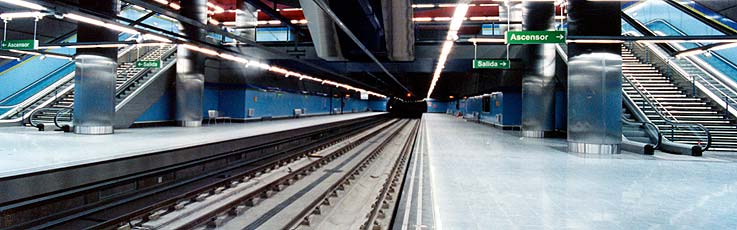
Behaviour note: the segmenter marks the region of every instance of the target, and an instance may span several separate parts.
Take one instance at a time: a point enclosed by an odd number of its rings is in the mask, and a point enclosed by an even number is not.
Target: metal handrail
[[[664,110],[667,114],[668,115],[677,122],[678,122],[678,120],[662,103],[654,96],[648,91],[643,91],[647,94],[648,98],[648,101],[651,97],[655,101],[658,106]],[[627,78],[628,83],[631,83],[630,85],[632,85],[635,89],[639,91],[640,88],[644,88],[640,82],[636,79],[630,79],[625,76],[625,78]],[[637,84],[636,85],[632,84],[633,83]]]
[[[638,94],[642,97],[644,102],[648,104],[651,107],[658,117],[660,117],[666,124],[671,126],[671,130],[670,135],[673,139],[675,131],[677,127],[686,127],[700,129],[705,133],[707,142],[706,146],[701,148],[704,151],[708,150],[711,145],[712,139],[711,135],[708,129],[704,126],[700,124],[687,123],[683,123],[676,121],[674,121],[666,117],[660,112],[659,108],[655,106],[649,98],[645,96],[645,94],[637,87],[625,76],[621,78],[627,83],[633,87]],[[626,92],[625,95],[630,96]]]
[[[152,69],[146,69],[144,70],[137,73],[137,74],[130,78],[126,80],[126,82],[121,85],[121,86],[117,88],[115,93],[116,97],[122,94],[126,89],[130,88],[133,83],[136,82],[146,74],[152,71]],[[175,44],[163,54],[161,59],[166,59],[173,55],[177,49]],[[163,62],[162,65],[164,64]]]
[[[36,127],[40,123],[36,123],[33,118],[39,113],[44,112],[54,112],[55,114],[62,110],[69,109],[67,108],[40,108],[35,110],[34,110],[29,117],[29,124],[30,122],[31,126]]]
[[[64,108],[56,112],[55,116],[54,117],[54,123],[58,128],[62,128],[63,126],[59,124],[59,120],[62,114],[67,113],[71,114],[69,116],[70,120],[72,120],[73,114],[73,107],[66,107],[68,108]]]
[[[664,60],[661,53],[653,47],[649,45],[647,47],[643,47],[639,44],[633,48],[641,49],[649,53],[654,53],[659,62],[664,64],[671,69],[676,73],[675,75],[679,77],[685,81],[693,83],[694,89],[698,88],[705,94],[710,97],[717,102],[722,100],[726,103],[725,108],[729,113],[729,101],[732,101],[733,106],[737,105],[737,99],[736,99],[720,90],[714,86],[713,90],[714,89],[718,90],[723,95],[716,95],[711,92],[713,91],[709,89],[701,82],[710,82],[704,78],[704,81],[698,81],[698,85],[694,80],[693,76],[699,74],[690,74],[682,67],[676,62],[668,60]],[[714,80],[721,83],[720,79],[717,79],[712,76],[705,70],[700,70],[705,74]],[[694,63],[689,63],[697,68],[701,68]],[[727,89],[731,89],[731,87],[725,85],[721,85]],[[737,112],[737,108],[733,108],[731,112]],[[716,103],[720,105],[722,103]],[[737,113],[733,114],[737,116]],[[700,74],[699,76],[703,78]],[[691,62],[690,60],[687,61]]]
[[[0,104],[2,104],[6,102],[21,93],[22,93],[32,87],[49,78],[63,69],[74,63],[75,62],[71,61],[64,64],[60,67],[45,75],[44,77],[40,78],[28,85],[14,93],[8,96],[2,100],[0,100]],[[21,102],[18,103],[13,105],[4,105],[0,106],[0,108],[13,108],[23,103]]]
[[[663,137],[662,133],[661,132],[655,124],[651,122],[646,122],[634,121],[627,118],[622,115],[621,119],[624,124],[632,126],[637,126],[642,128],[646,130],[647,133],[648,127],[656,133],[656,142],[653,147],[654,149],[658,149],[662,143]]]

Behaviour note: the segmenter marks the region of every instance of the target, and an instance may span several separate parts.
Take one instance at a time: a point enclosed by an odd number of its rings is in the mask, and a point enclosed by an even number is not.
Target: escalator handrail
[[[661,132],[654,123],[650,122],[644,122],[634,121],[627,118],[623,115],[621,119],[623,123],[628,125],[641,127],[645,129],[647,133],[647,130],[651,130],[656,133],[656,142],[653,147],[654,149],[658,149],[662,142],[663,136]]]
[[[29,119],[28,121],[31,126],[36,127],[39,123],[34,122],[34,119],[33,119],[38,113],[47,111],[54,112],[55,114],[62,110],[67,109],[69,108],[41,108],[33,110],[28,118]]]
[[[736,28],[728,27],[715,22],[710,19],[701,16],[700,13],[693,10],[689,7],[687,7],[673,0],[664,0],[664,2],[672,6],[682,12],[690,16],[695,19],[700,21],[709,26],[727,35],[737,35]]]
[[[54,123],[56,127],[60,128],[64,127],[63,126],[59,124],[59,120],[60,116],[66,112],[70,113],[70,119],[73,115],[73,107],[66,107],[68,108],[64,108],[56,112],[56,113],[54,117]]]
[[[129,79],[126,80],[126,82],[116,89],[115,95],[117,96],[123,93],[126,89],[130,88],[133,83],[136,82],[146,74],[154,70],[150,69],[146,69],[142,71],[141,71],[134,76]],[[176,44],[170,48],[163,54],[161,59],[164,60],[168,59],[170,57],[175,54],[177,48]],[[162,68],[165,63],[162,63]],[[152,50],[152,52],[154,51],[156,50]],[[160,71],[160,68],[159,70],[156,71]],[[169,60],[172,61],[174,60]]]
[[[2,105],[11,99],[29,89],[35,86],[41,82],[51,77],[62,70],[63,69],[75,63],[73,62],[75,61],[69,61],[60,67],[56,69],[50,73],[46,74],[44,77],[40,78],[28,85],[14,93],[1,100],[0,101],[0,108],[14,108],[23,103],[24,102],[20,102],[16,104],[12,105]]]
[[[649,24],[656,21],[661,22],[678,33],[679,35],[684,36],[688,36],[687,34],[680,29],[676,27],[676,26],[662,18],[657,18],[659,19],[654,19],[644,24]],[[721,60],[734,69],[737,70],[737,64],[736,64],[730,60],[729,60],[720,54],[712,51],[711,55]],[[697,44],[701,47],[705,46],[703,43],[699,42],[688,42]],[[667,44],[675,50],[679,50],[678,49],[669,43],[665,43]],[[673,53],[669,53],[669,55],[673,56]],[[647,31],[648,30],[650,29],[646,27]]]
[[[633,87],[633,88],[648,105],[652,108],[656,115],[660,118],[667,124],[674,128],[679,127],[685,127],[701,129],[706,134],[707,143],[705,147],[702,147],[702,151],[705,151],[709,149],[711,145],[712,139],[710,132],[706,127],[700,124],[682,123],[678,121],[674,121],[668,118],[661,113],[658,107],[657,108],[648,97],[632,82],[625,76],[621,78],[628,84]],[[625,95],[629,97],[629,95],[625,93]]]

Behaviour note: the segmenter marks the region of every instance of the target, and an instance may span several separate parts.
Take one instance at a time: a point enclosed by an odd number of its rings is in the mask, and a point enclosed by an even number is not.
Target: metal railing
[[[691,86],[689,90],[694,96],[699,94],[699,91],[724,109],[724,116],[730,115],[737,118],[737,84],[717,70],[708,70],[709,64],[704,62],[698,58],[688,57],[680,59],[675,59],[671,57],[662,48],[652,44],[644,44],[636,43],[625,43],[625,46],[629,48],[633,53],[645,58],[647,62],[651,63],[663,69],[666,73],[667,77],[673,76],[677,77],[675,80],[685,83],[689,83]],[[676,43],[666,43],[665,45],[675,50],[683,49],[684,47]],[[684,33],[676,28],[672,28],[680,33]],[[665,24],[672,27],[667,21]],[[626,34],[632,36],[634,34]]]
[[[117,88],[115,93],[116,97],[120,96],[124,96],[122,94],[136,82],[137,82],[143,77],[147,74],[153,71],[153,69],[145,69],[137,73],[132,77],[126,80],[126,82],[121,85],[121,86]],[[176,49],[177,51],[176,45],[174,45],[162,54],[161,59],[162,61],[167,60],[173,55],[175,55]],[[162,63],[162,67],[166,64],[174,60],[171,60],[165,63]],[[161,69],[156,70],[161,72]]]
[[[708,150],[711,145],[712,139],[709,129],[700,124],[690,123],[685,123],[672,120],[661,113],[662,105],[660,107],[655,105],[646,94],[631,81],[626,76],[621,77],[625,83],[629,84],[642,99],[642,102],[638,104],[637,108],[641,110],[642,114],[647,114],[645,111],[647,107],[651,108],[654,113],[663,121],[668,130],[663,131],[663,128],[658,128],[659,132],[669,134],[669,140],[674,141],[676,131],[687,133],[698,139],[697,144],[704,151]],[[631,96],[623,89],[624,95],[625,95],[631,100],[632,100]],[[705,146],[702,141],[706,142]]]
[[[643,122],[631,120],[627,118],[623,115],[621,119],[624,126],[637,127],[643,130],[643,132],[649,136],[647,137],[655,136],[655,143],[652,143],[654,149],[658,149],[662,143],[663,139],[663,135],[662,134],[658,128],[654,123],[647,121],[648,122]],[[651,135],[650,132],[654,132],[654,135]]]

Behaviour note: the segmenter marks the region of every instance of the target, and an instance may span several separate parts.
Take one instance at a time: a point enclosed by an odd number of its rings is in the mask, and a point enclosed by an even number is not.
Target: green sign
[[[487,60],[479,60],[475,59],[474,61],[473,59],[473,68],[476,69],[509,69],[510,67],[510,61],[505,59]]]
[[[136,61],[135,63],[135,67],[138,68],[161,68],[161,61],[157,60],[152,61],[148,60],[150,61]]]
[[[2,43],[1,48],[4,50],[34,50],[38,48],[38,40],[3,40]]]
[[[506,36],[506,44],[534,44],[557,43],[565,43],[566,36],[564,31],[507,31]]]

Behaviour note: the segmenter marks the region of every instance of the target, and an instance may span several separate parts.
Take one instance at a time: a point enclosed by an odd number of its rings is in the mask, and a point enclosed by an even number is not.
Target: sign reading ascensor
[[[34,50],[38,48],[38,44],[39,44],[38,40],[3,40],[2,43],[1,48],[4,50]]]
[[[136,61],[135,63],[135,67],[138,68],[161,68],[161,61],[157,60],[150,60],[146,61]]]
[[[473,68],[476,69],[509,69],[510,67],[510,61],[505,59],[500,59],[480,60],[477,59],[473,60]]]
[[[566,36],[564,31],[507,31],[505,38],[507,44],[534,44],[557,43],[565,43]]]

